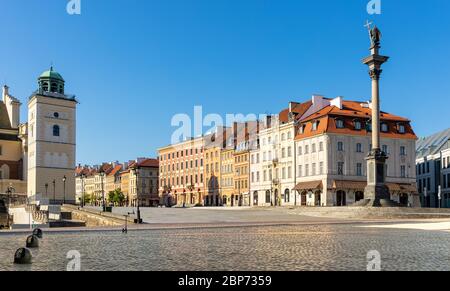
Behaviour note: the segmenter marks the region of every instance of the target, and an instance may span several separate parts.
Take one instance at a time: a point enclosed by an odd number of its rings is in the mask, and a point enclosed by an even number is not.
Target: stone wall
[[[92,210],[81,210],[75,207],[71,206],[64,206],[62,210],[65,212],[70,212],[72,220],[84,221],[87,227],[93,227],[116,226],[125,226],[125,217],[123,216],[110,213],[105,213],[99,212]],[[128,218],[128,223],[133,223],[133,219]]]

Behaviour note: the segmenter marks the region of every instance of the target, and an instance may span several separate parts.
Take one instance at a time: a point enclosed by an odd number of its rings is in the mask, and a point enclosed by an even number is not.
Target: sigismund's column
[[[372,28],[368,22],[367,27],[369,31],[371,42],[371,47],[370,49],[371,55],[364,59],[363,63],[369,66],[369,74],[372,80],[372,148],[368,157],[367,158],[367,172],[368,184],[365,190],[365,200],[368,201],[369,206],[378,207],[391,205],[389,189],[386,185],[386,165],[387,155],[381,150],[380,143],[380,109],[379,82],[382,71],[381,66],[390,58],[388,57],[379,55],[381,32],[376,26]]]

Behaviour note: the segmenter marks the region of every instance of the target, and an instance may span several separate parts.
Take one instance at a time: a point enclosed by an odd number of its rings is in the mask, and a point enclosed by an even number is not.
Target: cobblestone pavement
[[[210,270],[233,271],[257,270],[261,271],[294,270],[350,270],[365,271],[368,264],[367,255],[369,251],[376,250],[381,254],[381,270],[450,270],[450,248],[448,244],[450,233],[442,231],[359,227],[359,224],[348,223],[344,224],[236,227],[222,228],[130,231],[127,235],[119,231],[61,232],[53,233],[45,232],[39,249],[33,250],[33,265],[17,266],[12,263],[14,251],[25,244],[25,234],[0,234],[0,270],[65,270],[68,262],[66,256],[69,251],[76,250],[81,254],[81,270],[157,270],[206,271]]]

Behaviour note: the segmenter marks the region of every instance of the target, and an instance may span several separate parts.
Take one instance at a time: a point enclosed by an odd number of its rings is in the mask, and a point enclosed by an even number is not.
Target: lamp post
[[[191,193],[191,203],[193,199],[192,198],[194,194],[193,192],[195,188],[193,185],[189,185],[188,188]]]
[[[7,223],[8,229],[11,227],[10,222],[10,214],[9,214],[11,203],[11,197],[12,193],[16,190],[11,186],[12,185],[8,186],[6,193],[8,194],[8,202],[7,219]]]
[[[81,181],[82,187],[81,192],[82,190],[81,197],[81,207],[84,208],[85,204],[85,180],[86,176],[85,174],[81,174]]]
[[[103,181],[104,181],[105,172],[102,170],[99,175],[100,175],[101,181],[100,180],[101,184],[102,201],[102,206],[103,212],[106,212],[105,194],[104,189],[104,185]]]
[[[139,166],[136,165],[133,169],[136,179],[136,198],[137,212],[136,210],[137,218],[137,224],[141,224],[142,223],[140,210],[139,195],[139,185],[138,181],[139,171]]]
[[[48,188],[49,186],[47,182],[45,185],[46,196],[44,197],[48,198]]]
[[[53,180],[52,185],[53,183],[53,204],[56,204],[56,180]]]
[[[63,204],[66,204],[66,181],[67,179],[65,175],[63,178]]]

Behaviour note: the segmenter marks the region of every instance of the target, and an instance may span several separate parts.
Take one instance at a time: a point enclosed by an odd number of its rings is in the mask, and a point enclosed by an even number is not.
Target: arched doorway
[[[341,206],[345,206],[347,205],[346,196],[346,192],[344,191],[339,190],[336,194],[336,206],[340,207]]]
[[[407,194],[404,193],[399,195],[399,203],[404,206],[408,206],[409,204],[409,198],[408,194]]]
[[[364,200],[364,192],[360,191],[357,191],[355,194],[355,202],[357,202],[363,200]]]
[[[301,194],[301,206],[307,206],[307,192],[305,191],[304,190]]]
[[[266,204],[270,204],[271,202],[271,192],[268,190],[267,189],[265,196],[265,202]]]
[[[280,204],[278,197],[278,190],[277,188],[274,192],[274,204],[275,206],[279,206],[279,202]]]
[[[290,190],[288,189],[286,189],[284,195],[285,204],[286,203],[290,203]]]
[[[234,205],[235,197],[234,193],[232,196],[231,194],[231,205],[233,208]]]
[[[316,191],[315,194],[315,206],[321,206],[321,191]]]
[[[259,199],[258,195],[258,191],[255,191],[253,194],[253,204],[254,206],[258,206],[258,197]]]

